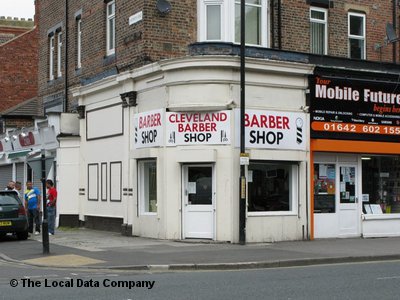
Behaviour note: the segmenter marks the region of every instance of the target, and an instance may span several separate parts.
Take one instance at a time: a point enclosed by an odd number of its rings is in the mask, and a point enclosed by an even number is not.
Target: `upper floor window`
[[[80,18],[76,20],[76,40],[77,50],[76,64],[76,68],[79,69],[81,68],[81,20]]]
[[[199,3],[199,40],[204,41],[222,41],[240,43],[240,1],[222,0],[200,0]],[[246,39],[246,44],[262,46],[266,47],[268,39],[268,0],[245,0],[246,22],[246,29],[245,33]]]
[[[348,32],[349,42],[348,46],[349,52],[349,57],[351,58],[366,59],[366,45],[365,36],[366,38],[365,29],[365,15],[357,13],[348,13]]]
[[[55,50],[54,46],[55,41],[54,40],[54,35],[52,35],[49,39],[49,80],[54,80],[54,54]]]
[[[62,75],[61,69],[62,51],[62,34],[60,31],[57,35],[57,70],[57,77],[61,77]]]
[[[115,0],[112,1],[108,3],[107,4],[107,24],[106,28],[107,32],[106,31],[107,47],[107,55],[110,55],[115,53]]]
[[[311,53],[318,54],[326,55],[327,53],[327,10],[325,9],[312,7],[310,10],[310,47]]]

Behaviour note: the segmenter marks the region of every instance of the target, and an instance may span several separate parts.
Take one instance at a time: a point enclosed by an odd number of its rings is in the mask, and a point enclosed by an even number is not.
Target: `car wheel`
[[[26,240],[28,237],[28,231],[24,231],[26,232],[18,232],[17,235],[18,240]]]

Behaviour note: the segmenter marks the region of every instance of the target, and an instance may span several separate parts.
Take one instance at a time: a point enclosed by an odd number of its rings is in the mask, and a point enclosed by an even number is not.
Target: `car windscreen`
[[[15,195],[0,194],[0,206],[15,205],[19,205],[19,202],[16,195],[14,196]]]

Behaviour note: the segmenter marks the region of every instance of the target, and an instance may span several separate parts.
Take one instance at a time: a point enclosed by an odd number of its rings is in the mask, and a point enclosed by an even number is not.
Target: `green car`
[[[28,222],[27,213],[22,202],[19,198],[16,192],[12,191],[0,191],[0,237],[4,236],[8,233],[16,234],[17,238],[20,240],[26,240],[28,237]]]

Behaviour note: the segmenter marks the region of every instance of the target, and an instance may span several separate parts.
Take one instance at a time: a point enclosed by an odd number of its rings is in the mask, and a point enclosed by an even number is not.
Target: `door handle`
[[[185,196],[188,196],[188,191],[189,190],[185,189]]]

